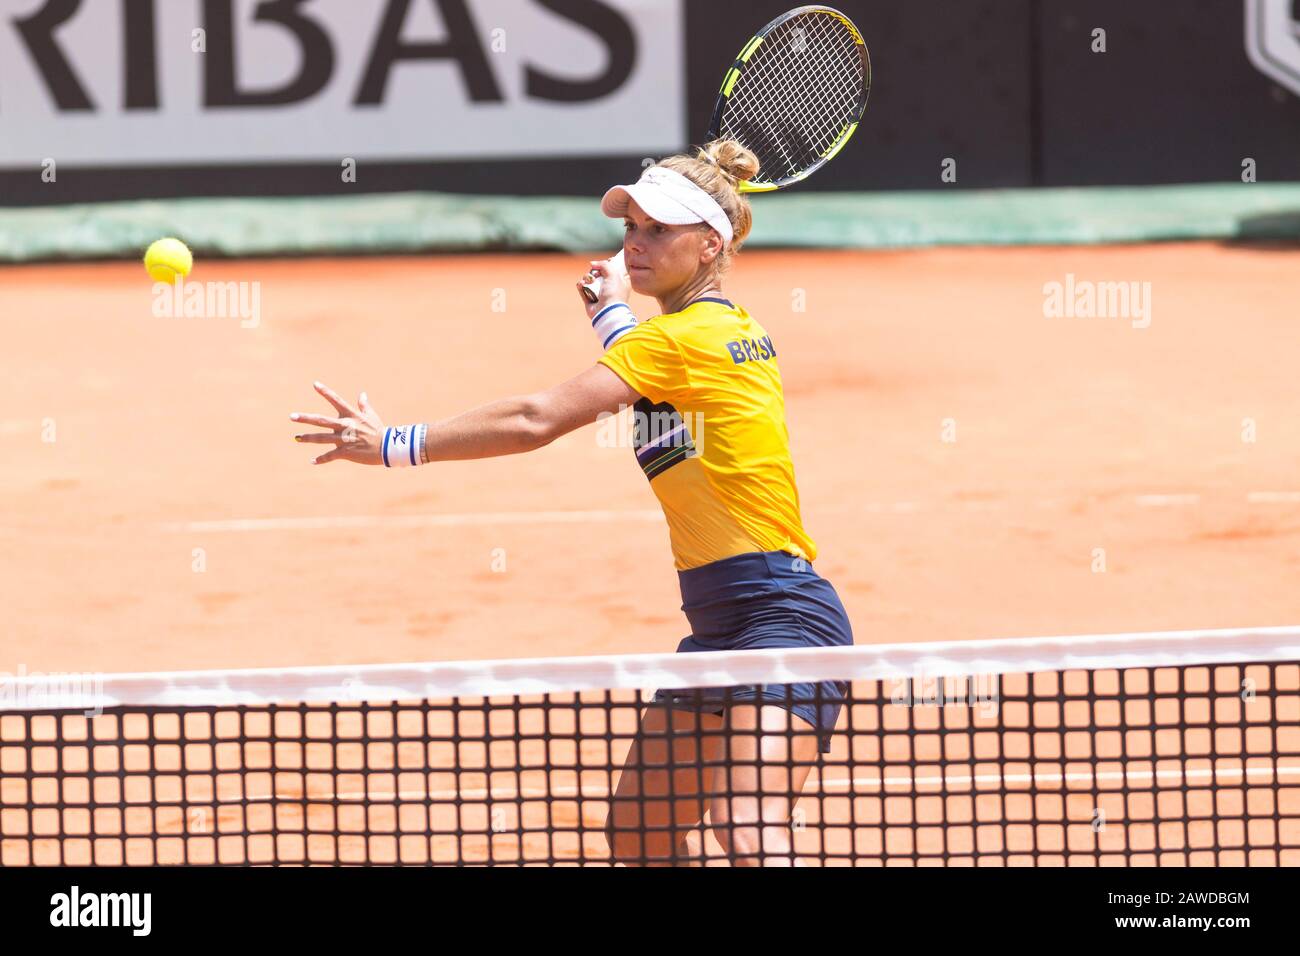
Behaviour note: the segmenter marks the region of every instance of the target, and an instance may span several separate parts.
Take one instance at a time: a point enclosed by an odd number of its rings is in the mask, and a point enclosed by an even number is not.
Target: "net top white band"
[[[653,166],[646,170],[636,184],[614,186],[605,193],[601,205],[602,212],[609,218],[621,218],[626,215],[630,199],[635,201],[647,215],[658,222],[670,225],[682,225],[705,222],[729,244],[733,239],[734,231],[729,219],[721,207],[707,192],[679,173],[663,167]]]
[[[0,712],[60,708],[86,710],[118,706],[186,707],[438,699],[460,696],[523,696],[596,690],[705,687],[832,680],[881,680],[1092,669],[1117,669],[1300,661],[1300,627],[1261,628],[900,644],[873,644],[850,647],[582,657],[100,675],[0,676]]]

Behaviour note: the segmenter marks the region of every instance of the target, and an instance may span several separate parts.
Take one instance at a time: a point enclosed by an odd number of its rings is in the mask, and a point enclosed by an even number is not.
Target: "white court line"
[[[332,516],[284,518],[236,519],[173,523],[163,525],[163,531],[170,533],[207,533],[387,528],[462,527],[491,525],[605,523],[663,521],[661,510],[619,510],[608,510],[459,513],[380,516]]]
[[[169,523],[161,526],[165,533],[225,533],[328,530],[558,524],[611,524],[625,522],[656,522],[663,519],[659,510],[635,510],[596,510],[454,513],[415,515],[327,516],[283,518],[243,518]],[[827,508],[828,512],[908,515],[937,510],[928,503],[913,501],[865,502],[850,508]],[[1140,494],[1132,500],[1137,507],[1185,507],[1201,504],[1202,496],[1196,493]],[[1255,491],[1245,494],[1247,504],[1300,504],[1300,491]],[[938,510],[961,510],[973,512],[994,512],[1010,507],[1006,502],[974,501],[942,506]],[[1059,510],[1071,504],[1063,498],[1039,499],[1030,506],[1042,510]]]
[[[1247,493],[1247,503],[1271,504],[1290,503],[1300,503],[1300,492],[1278,492],[1263,491]]]
[[[861,505],[861,510],[870,513],[879,513],[886,512],[904,514],[908,514],[926,510],[925,506],[916,502],[905,501],[889,503],[881,502],[872,502]],[[851,511],[857,509],[845,509]]]
[[[1177,494],[1158,494],[1140,495],[1136,497],[1136,504],[1140,507],[1165,507],[1194,505],[1200,503],[1200,494],[1179,493]]]
[[[1272,779],[1275,774],[1279,777],[1300,776],[1300,767],[1264,767],[1240,769],[1161,770],[1154,772],[1142,770],[1104,772],[1075,772],[1071,773],[1049,772],[1026,774],[987,774],[884,778],[884,788],[897,787],[908,789],[920,786],[961,786],[993,784],[1042,784],[1119,782],[1130,786],[1143,781],[1150,783],[1156,781],[1179,783],[1197,781],[1223,783],[1244,778],[1258,782],[1258,778]],[[881,777],[867,778],[854,777],[852,781],[853,786],[882,786]],[[847,785],[849,781],[827,781],[822,784],[824,789],[832,789],[832,785],[838,783]]]
[[[1247,780],[1253,783],[1266,783],[1275,778],[1300,777],[1299,766],[1254,766],[1246,768],[1171,770],[1148,771],[1142,770],[1103,772],[1045,772],[1030,774],[986,774],[913,777],[909,775],[882,778],[878,775],[820,781],[813,775],[805,789],[806,795],[813,795],[819,787],[824,792],[844,791],[856,796],[873,796],[871,792],[857,793],[864,788],[908,790],[923,786],[967,787],[971,785],[1090,783],[1120,783],[1132,786],[1150,785],[1156,781],[1175,785],[1194,782],[1227,784]],[[312,803],[335,800],[357,803],[372,801],[386,802],[399,801],[470,802],[557,799],[603,799],[609,797],[609,790],[577,787],[554,787],[549,789],[521,790],[506,788],[427,791],[417,790],[327,793],[309,795],[262,795],[216,801],[217,805],[261,802]],[[1075,789],[1066,793],[1082,794],[1087,791]],[[1121,791],[1107,790],[1103,793],[1117,793]],[[993,792],[986,790],[974,794]]]

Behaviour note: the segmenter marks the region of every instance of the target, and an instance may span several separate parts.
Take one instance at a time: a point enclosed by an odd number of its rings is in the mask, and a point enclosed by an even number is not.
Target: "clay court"
[[[0,594],[11,624],[0,669],[126,671],[671,651],[685,631],[664,523],[628,447],[609,447],[592,426],[531,455],[390,473],[342,464],[311,467],[311,448],[294,444],[290,412],[322,410],[310,384],[318,378],[351,398],[364,387],[386,421],[434,420],[501,396],[547,387],[587,367],[596,352],[572,286],[586,260],[568,255],[200,262],[195,280],[261,282],[261,323],[245,329],[237,318],[154,318],[149,280],[137,264],[51,265],[5,269],[0,297],[7,322],[2,494],[5,565]],[[1124,247],[743,254],[726,290],[764,324],[778,345],[805,523],[821,549],[816,568],[841,591],[860,643],[1265,625],[1296,619],[1300,509],[1291,324],[1300,286],[1293,250],[1198,244]],[[1150,327],[1122,318],[1045,318],[1043,285],[1073,275],[1087,280],[1151,282]]]
[[[144,271],[132,264],[22,267],[3,274],[7,327],[3,478],[5,565],[0,594],[11,624],[0,671],[119,671],[374,663],[672,651],[685,631],[664,525],[630,452],[589,427],[529,456],[395,472],[309,463],[311,448],[293,443],[290,411],[318,411],[310,383],[318,378],[351,397],[364,387],[387,421],[434,419],[507,394],[543,388],[578,372],[595,354],[571,285],[585,259],[538,255],[200,263],[195,280],[261,283],[262,313],[255,329],[234,318],[155,318]],[[726,291],[761,320],[779,347],[805,522],[822,550],[816,566],[843,594],[860,644],[1265,625],[1295,620],[1300,507],[1288,318],[1300,281],[1287,250],[1201,244],[1130,247],[744,254]],[[291,770],[253,783],[179,774],[184,806],[153,808],[157,841],[97,840],[97,862],[239,862],[274,857],[405,862],[598,858],[611,755],[586,741],[579,772],[558,771],[535,792],[597,798],[514,804],[507,828],[579,828],[583,834],[406,837],[402,749],[375,742],[316,778],[248,745],[248,765]],[[886,781],[847,778],[833,765],[819,776],[800,852],[965,854],[985,841],[978,827],[935,828],[957,810],[1000,820],[1029,798],[1000,765],[997,793],[982,795],[978,775],[903,780],[948,802],[910,805],[900,825]],[[1188,826],[1166,856],[1225,843],[1198,862],[1277,862],[1293,851],[1244,851],[1245,836],[1209,819],[1223,800],[1290,799],[1217,740],[1213,762],[1186,753]],[[1054,791],[1059,825],[995,829],[1006,862],[1053,861],[1099,803],[1140,818],[1143,795],[1077,793],[1052,765],[1023,764],[1035,788]],[[429,828],[486,830],[491,800],[529,794],[528,776],[417,774],[418,800],[468,800],[472,809],[430,808]],[[1043,286],[1066,278],[1151,283],[1150,320],[1045,317]],[[854,707],[855,732],[837,737],[834,761],[873,745],[885,712]],[[1152,851],[1136,862],[1157,863],[1155,824],[1113,827],[1097,861],[1112,847]],[[35,860],[91,861],[89,842],[31,843]],[[156,780],[124,778],[123,805],[168,801]],[[1112,788],[1154,789],[1160,763],[1112,773]],[[95,823],[96,833],[132,832],[131,813]],[[635,705],[610,715],[618,734],[632,731]],[[77,833],[73,818],[43,822],[34,810],[33,826]],[[27,862],[23,838],[10,842],[8,862]],[[364,808],[377,791],[398,804]],[[1278,845],[1296,845],[1287,820]]]

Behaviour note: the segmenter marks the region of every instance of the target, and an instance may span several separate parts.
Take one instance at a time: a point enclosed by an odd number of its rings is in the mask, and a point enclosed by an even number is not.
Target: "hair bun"
[[[685,177],[707,193],[722,208],[733,228],[733,236],[715,262],[718,275],[726,272],[733,256],[740,248],[752,228],[752,213],[749,201],[739,187],[740,180],[755,178],[759,169],[759,160],[752,152],[734,139],[714,140],[688,152],[668,157],[654,164]]]
[[[750,180],[757,176],[760,169],[760,162],[754,153],[735,139],[718,139],[708,143],[700,149],[698,158],[711,163],[726,175],[737,182]]]

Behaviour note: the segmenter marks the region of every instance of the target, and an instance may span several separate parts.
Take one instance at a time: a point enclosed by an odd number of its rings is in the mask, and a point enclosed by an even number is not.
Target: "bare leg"
[[[783,708],[769,705],[734,705],[727,710],[727,759],[715,778],[719,784],[709,803],[710,830],[735,865],[796,866],[790,822],[795,803],[819,754],[819,740],[811,725]]]
[[[700,825],[705,813],[707,796],[713,789],[710,775],[723,750],[722,717],[653,705],[646,709],[618,780],[605,828],[614,860],[629,865],[663,866],[697,861],[703,852]]]

